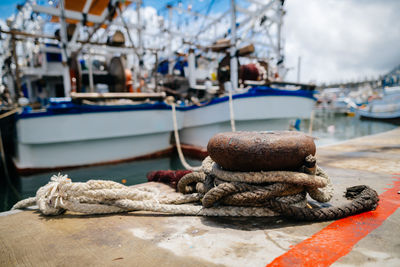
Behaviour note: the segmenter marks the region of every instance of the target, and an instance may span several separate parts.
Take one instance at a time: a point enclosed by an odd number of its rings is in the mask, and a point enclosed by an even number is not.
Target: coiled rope
[[[301,172],[277,171],[253,173],[249,172],[238,172],[234,173],[222,170],[219,166],[208,157],[203,162],[201,171],[189,173],[182,177],[178,184],[178,190],[182,193],[172,197],[150,187],[143,187],[131,188],[112,181],[91,180],[85,183],[74,183],[65,175],[53,176],[48,184],[40,188],[37,192],[36,197],[23,200],[14,205],[13,209],[19,209],[37,204],[41,212],[45,215],[56,215],[61,214],[67,210],[87,214],[100,214],[133,211],[147,211],[186,215],[209,216],[255,216],[259,217],[281,215],[299,220],[329,220],[343,217],[376,208],[379,199],[376,192],[367,186],[358,186],[347,189],[346,197],[352,201],[339,207],[332,207],[317,209],[310,209],[307,205],[306,194],[320,202],[326,202],[330,200],[333,194],[332,185],[329,178],[323,170],[317,166],[303,167]],[[309,163],[316,160],[309,156],[306,161]]]

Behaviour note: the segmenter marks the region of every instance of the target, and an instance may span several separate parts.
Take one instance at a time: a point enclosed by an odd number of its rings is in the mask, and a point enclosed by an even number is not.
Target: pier
[[[50,217],[43,216],[35,210],[0,212],[0,266],[43,266],[47,265],[98,266],[122,265],[147,266],[211,266],[215,265],[238,266],[286,266],[311,265],[325,266],[334,265],[398,266],[400,262],[399,246],[400,234],[400,215],[397,210],[400,204],[400,128],[388,132],[354,139],[339,144],[317,148],[317,156],[319,164],[331,177],[336,192],[330,204],[337,205],[346,201],[342,195],[346,188],[353,185],[366,184],[375,189],[380,196],[380,203],[375,211],[368,212],[335,221],[321,222],[294,222],[279,217],[261,218],[204,217],[176,216],[146,212],[134,212],[101,216],[88,216],[69,213],[60,216]],[[162,184],[152,184],[166,190],[173,190]]]

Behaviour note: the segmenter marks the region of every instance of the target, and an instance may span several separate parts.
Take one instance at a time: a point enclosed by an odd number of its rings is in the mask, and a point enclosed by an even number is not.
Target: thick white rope
[[[333,196],[334,191],[333,186],[329,177],[320,167],[317,167],[316,174],[309,174],[300,172],[286,171],[271,171],[249,172],[235,172],[223,170],[218,164],[214,162],[208,157],[202,164],[206,166],[210,173],[222,180],[230,182],[245,182],[259,184],[269,182],[275,182],[288,183],[305,186],[307,191],[312,199],[322,203],[330,201]]]
[[[141,187],[131,188],[112,181],[90,180],[85,183],[78,182],[74,183],[65,175],[52,176],[50,182],[38,190],[35,198],[29,198],[16,203],[12,209],[18,209],[27,207],[37,204],[41,212],[46,215],[59,215],[67,210],[87,214],[97,214],[114,213],[138,210],[187,215],[222,216],[272,216],[277,214],[265,207],[241,207],[223,206],[208,208],[194,204],[189,205],[186,203],[198,203],[204,195],[197,193],[172,196],[164,194],[157,189],[149,187]],[[202,163],[202,172],[212,174],[223,180],[242,182],[284,182],[295,183],[305,187],[312,198],[321,202],[329,201],[333,194],[332,187],[329,177],[321,170],[317,170],[317,175],[292,172],[270,172],[250,173],[234,173],[221,170],[208,156]],[[305,199],[294,205],[301,207],[306,205]],[[229,174],[232,178],[226,179],[225,174]],[[256,174],[256,179],[250,178]]]
[[[125,200],[121,200],[116,202],[117,205],[127,210],[128,211],[133,210],[137,210],[157,212],[163,212],[172,214],[183,215],[206,216],[252,216],[259,217],[274,216],[279,215],[268,208],[264,207],[248,207],[228,206],[208,208],[204,208],[200,205],[177,205],[159,204],[152,201],[139,201]]]
[[[229,104],[230,118],[231,128],[232,132],[236,132],[235,121],[233,105],[233,100],[232,93],[233,87],[231,82],[228,90],[229,100]]]
[[[315,116],[315,111],[313,108],[310,115],[309,126],[308,134],[311,136],[312,135],[313,127],[314,120]]]
[[[177,118],[176,113],[176,107],[174,102],[172,101],[168,101],[171,106],[172,110],[172,118],[173,122],[174,132],[175,141],[179,158],[181,162],[185,169],[195,171],[199,171],[201,167],[202,166],[198,166],[196,167],[192,166],[188,163],[187,162],[182,151],[181,146],[178,130]]]
[[[181,162],[185,169],[195,171],[199,171],[201,170],[201,166],[191,166],[186,160],[182,151],[181,144],[179,136],[177,119],[176,110],[176,105],[175,105],[173,97],[166,100],[167,104],[171,105],[172,112],[172,116],[174,132],[175,141],[179,158]],[[233,104],[232,90],[232,86],[229,86],[228,94],[229,96],[229,105],[230,119],[232,133],[236,131]]]
[[[214,163],[212,169],[211,173],[218,177],[219,179],[230,182],[245,182],[249,183],[260,184],[268,182],[278,182],[298,184],[305,186],[310,186],[319,188],[327,186],[328,182],[326,178],[320,176],[297,172],[289,171],[271,171],[249,172],[239,172],[227,171],[223,170],[218,164]]]
[[[181,203],[187,203],[198,202],[202,196],[196,193],[188,195],[182,195],[174,198],[164,195],[157,194],[157,190],[149,190],[145,187],[133,188],[129,188],[125,186],[111,181],[91,180],[85,183],[72,183],[70,179],[65,175],[52,176],[50,182],[38,190],[35,198],[30,198],[21,201],[14,205],[13,209],[20,209],[37,204],[41,212],[45,215],[58,215],[67,210],[87,214],[105,214],[139,210],[186,215],[219,216],[273,216],[277,214],[269,209],[262,207],[232,207],[228,206],[212,208],[204,208],[200,205],[177,205]]]

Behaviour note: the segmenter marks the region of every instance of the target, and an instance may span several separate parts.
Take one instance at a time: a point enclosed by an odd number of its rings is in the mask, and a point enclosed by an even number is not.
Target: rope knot
[[[67,198],[67,194],[63,188],[68,184],[72,184],[71,179],[69,179],[67,175],[61,175],[60,173],[57,175],[53,175],[51,178],[49,183],[38,190],[36,196],[36,200],[40,210],[46,215],[57,215],[62,213],[65,211],[63,207],[64,206],[63,199]]]

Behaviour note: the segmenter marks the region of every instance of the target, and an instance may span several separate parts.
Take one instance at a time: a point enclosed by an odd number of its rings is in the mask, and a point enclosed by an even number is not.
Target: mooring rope
[[[201,168],[201,166],[191,166],[186,160],[182,151],[179,135],[178,130],[177,118],[176,113],[176,108],[173,97],[169,98],[168,97],[166,102],[170,105],[171,105],[172,111],[172,116],[174,132],[175,141],[179,158],[181,162],[185,169],[195,171],[199,171]]]
[[[181,145],[177,120],[176,110],[176,106],[174,101],[174,97],[171,96],[166,99],[166,103],[170,105],[171,106],[172,114],[172,119],[173,123],[174,133],[175,142],[179,158],[181,163],[185,169],[195,171],[199,171],[201,170],[201,166],[192,166],[187,162],[185,158],[182,150]],[[231,128],[232,132],[236,131],[234,112],[233,106],[232,87],[231,85],[228,91],[229,109]]]
[[[223,170],[208,157],[203,162],[201,171],[188,173],[180,179],[177,186],[180,194],[173,196],[168,195],[152,187],[139,187],[131,188],[112,181],[92,180],[85,183],[73,182],[65,175],[53,176],[48,184],[38,190],[35,198],[29,198],[14,205],[13,209],[19,209],[37,204],[41,212],[45,215],[56,215],[61,214],[67,210],[87,214],[102,214],[132,211],[149,211],[185,215],[208,216],[271,216],[280,215],[301,220],[329,220],[339,218],[375,208],[379,200],[376,192],[367,186],[352,187],[347,189],[347,197],[353,201],[338,207],[333,207],[318,209],[310,209],[307,205],[306,193],[319,202],[327,202],[332,198],[333,194],[332,186],[329,178],[323,170],[317,166],[303,167],[303,172],[288,172],[276,171],[255,173],[241,172],[232,173]]]
[[[233,95],[232,97],[233,85],[231,81],[228,91],[229,102],[229,106],[230,120],[231,126],[231,130],[232,132],[236,132],[235,119],[234,115],[233,102]]]

